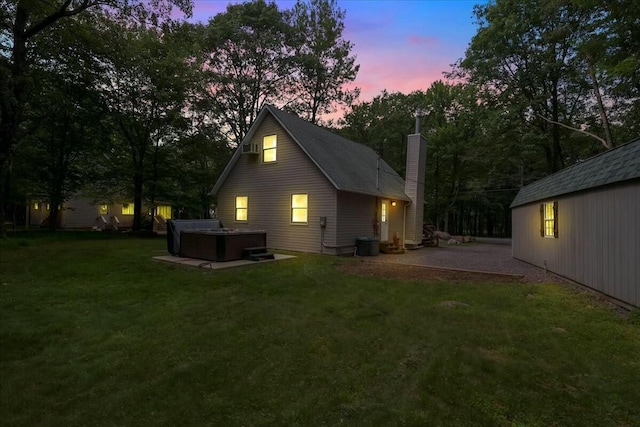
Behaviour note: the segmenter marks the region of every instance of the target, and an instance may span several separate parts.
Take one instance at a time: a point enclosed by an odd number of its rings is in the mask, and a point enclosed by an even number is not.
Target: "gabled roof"
[[[614,148],[548,176],[520,189],[510,208],[553,197],[628,180],[640,178],[640,137]]]
[[[272,106],[267,105],[262,109],[243,141],[241,145],[251,140],[262,122],[268,114],[272,115],[276,120],[298,145],[331,183],[338,190],[403,200],[409,200],[404,191],[404,180],[382,159],[369,147],[349,140],[291,114],[286,113]],[[239,146],[210,193],[217,194],[227,177],[242,154],[242,147]]]

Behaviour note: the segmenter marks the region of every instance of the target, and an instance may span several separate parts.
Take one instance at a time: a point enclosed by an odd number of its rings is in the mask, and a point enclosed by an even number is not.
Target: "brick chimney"
[[[416,112],[416,118],[415,133],[408,136],[406,164],[405,191],[406,195],[411,199],[411,204],[406,208],[405,225],[405,239],[404,243],[406,247],[418,246],[422,243],[423,220],[424,210],[424,195],[425,183],[426,161],[427,141],[420,133],[420,120],[423,113],[419,108]]]

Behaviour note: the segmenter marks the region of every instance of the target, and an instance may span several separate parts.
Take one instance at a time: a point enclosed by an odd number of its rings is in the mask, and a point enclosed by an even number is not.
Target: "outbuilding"
[[[542,179],[522,188],[512,203],[512,253],[513,257],[535,265],[593,289],[629,305],[640,306],[640,137],[622,145],[614,148]]]

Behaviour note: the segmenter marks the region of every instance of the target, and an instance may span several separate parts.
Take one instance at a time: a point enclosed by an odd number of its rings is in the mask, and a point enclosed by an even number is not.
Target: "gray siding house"
[[[413,173],[412,188],[406,189],[404,180],[370,148],[346,139],[327,130],[270,106],[266,106],[261,111],[212,190],[217,197],[217,216],[226,228],[267,231],[267,243],[270,248],[305,252],[335,254],[353,252],[356,238],[376,236],[381,241],[392,241],[395,235],[404,244],[420,243],[422,236],[423,203],[421,198],[424,192],[424,168],[426,153],[426,141],[419,135],[410,135],[408,145],[408,174]]]
[[[88,229],[97,228],[101,229],[110,228],[131,228],[133,224],[133,200],[129,203],[97,203],[90,199],[77,196],[65,201],[58,213],[58,227],[64,229]],[[26,210],[27,226],[45,226],[49,216],[50,207],[48,201],[38,200],[32,200]],[[172,210],[170,204],[158,204],[155,209],[156,215],[153,226],[155,231],[164,231],[164,225],[157,222],[172,218]],[[152,213],[152,208],[143,206],[143,212]]]
[[[627,304],[640,308],[640,138],[632,141],[565,169],[522,188],[512,203],[513,257],[547,269],[555,273],[587,286]]]

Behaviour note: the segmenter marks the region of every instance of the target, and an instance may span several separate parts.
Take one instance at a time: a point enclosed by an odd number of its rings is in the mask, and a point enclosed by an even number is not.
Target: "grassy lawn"
[[[219,271],[206,271],[156,262],[150,257],[166,254],[164,239],[145,239],[89,233],[34,233],[0,242],[0,425],[212,425],[227,426],[282,425],[412,425],[623,426],[640,425],[640,315],[621,315],[589,295],[554,285],[429,282],[363,277],[341,273],[335,267],[352,259],[300,254],[296,259]],[[469,307],[441,305],[450,300],[465,302]]]

